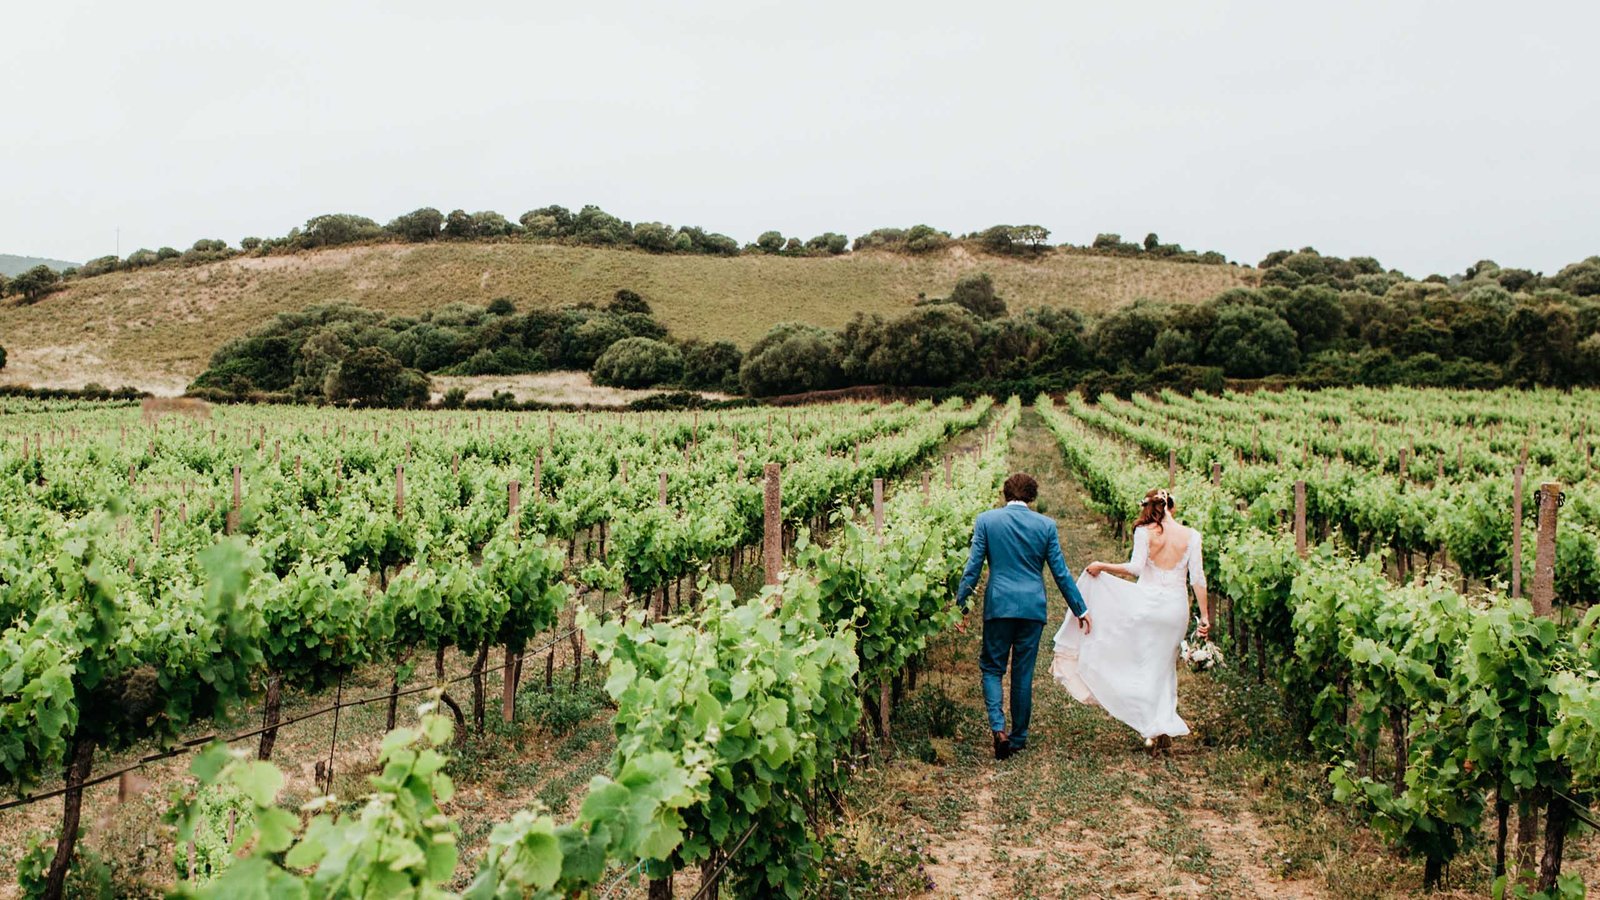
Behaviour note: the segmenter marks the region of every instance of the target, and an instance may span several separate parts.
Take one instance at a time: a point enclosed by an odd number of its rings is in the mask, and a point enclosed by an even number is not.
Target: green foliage
[[[838,337],[820,328],[800,323],[779,323],[748,351],[740,367],[740,382],[746,392],[758,396],[811,391],[837,387],[841,382],[842,348]]]
[[[728,341],[704,342],[696,339],[682,343],[683,369],[682,384],[689,389],[719,391],[734,393],[739,391],[738,376],[743,357],[737,346]]]
[[[429,383],[426,375],[414,369],[407,369],[388,351],[376,346],[355,350],[328,370],[323,391],[329,400],[335,402],[349,402],[364,406],[402,407],[420,405],[428,399]]]
[[[398,216],[385,226],[385,230],[407,241],[420,242],[435,240],[441,235],[444,223],[444,215],[438,210],[431,207],[424,207],[411,212]]]
[[[330,213],[309,218],[298,238],[298,245],[309,248],[339,245],[375,239],[383,236],[384,232],[373,220],[362,216],[344,213]],[[197,245],[196,250],[203,249]]]
[[[598,384],[628,388],[641,388],[677,382],[682,378],[684,366],[683,356],[675,346],[644,337],[628,337],[615,342],[598,358],[591,373],[593,380]]]

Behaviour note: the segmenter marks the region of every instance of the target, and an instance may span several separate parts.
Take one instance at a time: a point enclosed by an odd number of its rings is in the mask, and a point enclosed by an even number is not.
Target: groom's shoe
[[[996,731],[992,733],[993,737],[994,755],[997,760],[1004,760],[1009,758],[1014,752],[1011,746],[1009,735],[1002,731]]]

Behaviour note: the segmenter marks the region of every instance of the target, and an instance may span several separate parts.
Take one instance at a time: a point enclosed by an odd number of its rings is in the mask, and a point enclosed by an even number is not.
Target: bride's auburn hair
[[[1167,489],[1153,489],[1148,491],[1141,505],[1133,527],[1136,528],[1153,525],[1159,529],[1166,514],[1175,509],[1175,499]]]

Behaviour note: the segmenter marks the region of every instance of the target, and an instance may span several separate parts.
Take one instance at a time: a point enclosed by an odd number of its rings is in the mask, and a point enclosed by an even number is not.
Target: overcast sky
[[[382,222],[418,206],[497,210],[513,218],[538,205],[595,203],[625,219],[698,225],[748,241],[769,227],[800,236],[924,222],[959,233],[999,222],[1045,224],[1055,241],[1086,243],[1102,230],[1141,240],[1145,232],[1253,264],[1272,248],[1309,246],[1338,255],[1371,255],[1415,275],[1459,272],[1480,257],[1548,272],[1600,250],[1600,2],[1567,2],[1037,2],[532,2],[525,0],[222,3],[5,1],[0,71],[5,126],[0,150],[0,252],[86,260],[120,250],[283,233],[318,212],[358,212]]]

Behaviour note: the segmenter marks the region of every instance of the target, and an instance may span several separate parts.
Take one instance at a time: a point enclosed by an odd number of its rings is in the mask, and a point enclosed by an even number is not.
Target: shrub
[[[340,213],[318,215],[308,220],[298,238],[298,245],[309,248],[339,245],[382,237],[384,232],[375,221],[359,215]],[[197,243],[195,250],[201,249]]]
[[[652,314],[651,306],[637,293],[628,289],[618,289],[606,308],[608,312],[619,315],[630,314],[641,314],[647,316]]]
[[[35,303],[44,296],[59,287],[62,276],[42,263],[13,277],[7,284],[7,290],[11,293],[20,295],[27,304]]]
[[[691,340],[682,344],[683,364],[684,368],[682,382],[685,387],[703,390],[712,390],[737,393],[739,389],[738,375],[743,356],[735,344],[728,341],[704,342],[697,340]]]
[[[682,378],[684,369],[683,356],[677,348],[664,342],[643,337],[628,337],[613,343],[597,360],[591,372],[592,379],[596,384],[627,388],[641,388],[676,382]]]
[[[1217,324],[1207,348],[1207,356],[1212,363],[1221,367],[1231,377],[1258,378],[1281,373],[1292,373],[1298,369],[1300,355],[1294,330],[1277,314],[1263,307],[1242,305],[1223,308],[1218,314]]]
[[[424,373],[403,367],[395,357],[380,347],[363,347],[351,353],[329,371],[324,389],[327,399],[333,402],[348,402],[363,406],[408,407],[426,403],[429,393],[429,382]]]
[[[776,325],[752,347],[741,365],[740,381],[746,392],[758,397],[833,388],[841,383],[842,350],[838,336],[817,327],[800,323],[789,322]]]
[[[839,255],[845,253],[849,248],[849,240],[845,235],[831,232],[827,232],[812,238],[805,243],[805,247],[809,252],[832,255]]]
[[[762,233],[755,242],[755,248],[764,253],[776,254],[785,248],[785,239],[779,231],[773,230]]]
[[[962,277],[957,283],[948,301],[963,308],[982,319],[993,319],[1005,316],[1007,312],[1007,306],[1004,300],[996,295],[991,277],[986,272]]]
[[[443,228],[444,216],[439,210],[431,207],[425,207],[397,217],[385,226],[386,230],[407,241],[418,242],[432,241],[439,237]]]
[[[169,246],[163,246],[156,251],[157,259],[163,261],[180,258],[181,253],[174,248]]]

